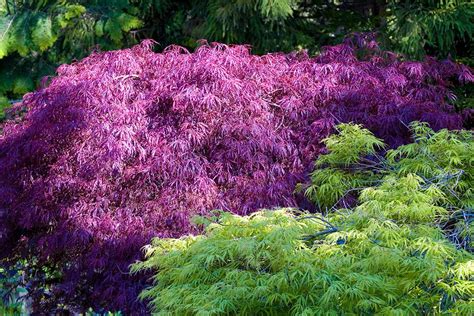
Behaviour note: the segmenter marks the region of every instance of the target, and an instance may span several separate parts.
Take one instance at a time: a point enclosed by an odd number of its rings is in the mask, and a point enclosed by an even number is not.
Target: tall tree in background
[[[386,26],[384,32],[393,47],[408,56],[416,58],[421,58],[426,53],[443,57],[450,55],[455,56],[459,53],[462,52],[468,56],[473,56],[474,52],[474,47],[471,41],[474,35],[474,2],[463,0],[389,0],[386,9]]]
[[[23,0],[17,1],[3,0],[0,5],[0,107],[6,103],[8,99],[15,99],[32,90],[39,84],[39,80],[42,76],[53,74],[58,65],[86,55],[97,45],[106,50],[128,46],[136,42],[135,31],[143,25],[143,21],[139,18],[140,8],[130,1],[117,0],[101,1]]]

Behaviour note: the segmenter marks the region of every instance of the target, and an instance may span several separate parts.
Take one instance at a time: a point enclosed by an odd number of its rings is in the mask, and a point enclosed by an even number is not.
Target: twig
[[[317,219],[321,221],[327,225],[332,228],[336,228],[335,226],[330,223],[330,222],[319,216],[313,215],[310,215],[308,216],[303,217],[297,219],[299,220],[308,219]]]
[[[303,237],[304,240],[309,240],[325,235],[333,233],[338,231],[338,228],[336,227],[334,227],[329,229],[321,231],[317,233]]]
[[[0,41],[3,41],[5,36],[9,30],[13,22],[16,17],[16,14],[15,14],[10,21],[5,31],[2,35],[0,39]]]
[[[132,78],[136,78],[139,79],[140,77],[138,75],[132,74],[130,75],[123,75],[112,78],[115,80],[122,79]]]

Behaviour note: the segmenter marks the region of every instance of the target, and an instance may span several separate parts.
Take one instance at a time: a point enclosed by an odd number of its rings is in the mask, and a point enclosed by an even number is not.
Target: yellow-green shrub
[[[431,187],[423,189],[424,182],[413,174],[399,179],[387,179],[380,187],[363,190],[361,197],[362,204],[352,211],[342,209],[325,217],[284,209],[260,212],[245,217],[224,213],[218,222],[210,224],[203,236],[190,236],[179,239],[155,239],[146,251],[147,260],[133,266],[132,271],[151,269],[156,271],[154,285],[142,293],[141,297],[150,300],[154,312],[165,315],[211,315],[232,314],[255,315],[313,315],[368,314],[413,315],[423,313],[443,313],[472,314],[474,289],[474,256],[463,250],[459,250],[444,237],[443,233],[434,223],[448,211],[433,204],[442,195]]]
[[[471,179],[472,159],[464,159],[473,141],[466,132],[433,132],[423,125],[414,124],[415,143],[387,152],[387,158],[378,155],[374,148],[383,146],[381,142],[359,126],[343,125],[339,127],[341,133],[330,137],[326,142],[331,153],[320,158],[319,167],[346,172],[346,186],[341,193],[357,184],[365,187],[359,190],[358,205],[353,208],[340,208],[324,215],[306,213],[290,209],[264,210],[245,217],[226,213],[214,219],[201,219],[198,223],[207,225],[204,235],[174,239],[154,239],[146,249],[146,260],[132,265],[132,272],[154,270],[154,285],[142,292],[141,298],[149,301],[153,311],[161,315],[388,315],[445,314],[468,315],[474,314],[474,256],[448,239],[442,226],[457,211],[469,212],[470,189],[467,184]],[[436,167],[429,162],[417,169],[416,157],[429,161],[435,157]],[[325,197],[319,185],[311,190],[320,194],[309,197]],[[450,177],[459,170],[465,170],[454,183]],[[340,150],[341,145],[354,150],[356,155]],[[363,163],[371,168],[360,169]],[[460,200],[448,196],[447,191]],[[464,222],[470,228],[469,218]]]

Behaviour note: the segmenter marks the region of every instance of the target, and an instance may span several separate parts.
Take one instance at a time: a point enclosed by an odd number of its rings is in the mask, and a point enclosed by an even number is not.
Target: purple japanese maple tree
[[[310,58],[305,53],[252,55],[247,47],[205,43],[192,53],[180,47],[169,47],[162,53],[153,53],[150,40],[130,49],[93,54],[79,62],[61,66],[48,86],[25,96],[21,105],[29,110],[21,120],[7,122],[0,138],[0,243],[2,258],[28,259],[37,264],[32,266],[30,291],[37,294],[35,309],[49,310],[62,304],[74,309],[121,310],[127,314],[145,312],[143,304],[137,301],[137,295],[147,281],[147,275],[128,275],[129,264],[140,258],[140,249],[152,236],[175,237],[198,231],[190,222],[191,216],[219,209],[245,214],[261,208],[302,205],[303,201],[293,193],[296,183],[304,180],[315,159],[324,149],[320,141],[329,134],[336,123],[352,121],[363,124],[394,147],[408,140],[409,134],[405,125],[414,120],[428,121],[433,128],[461,128],[462,117],[454,112],[448,101],[453,97],[450,87],[457,82],[473,81],[474,77],[467,67],[448,61],[439,61],[429,58],[422,62],[401,61],[394,53],[381,51],[373,41],[361,39],[326,48],[318,57]],[[45,266],[60,272],[55,280],[39,278]],[[48,282],[50,291],[42,292]]]

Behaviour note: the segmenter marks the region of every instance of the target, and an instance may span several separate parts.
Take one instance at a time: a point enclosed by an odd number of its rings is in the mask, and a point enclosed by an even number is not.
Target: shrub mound
[[[329,134],[335,123],[352,121],[363,124],[392,146],[406,142],[410,135],[405,125],[414,120],[428,121],[434,128],[460,128],[461,116],[452,112],[450,86],[457,81],[473,81],[469,68],[446,61],[404,62],[393,54],[379,50],[374,42],[359,39],[324,49],[321,55],[311,59],[304,53],[252,56],[247,47],[205,43],[192,54],[179,47],[169,47],[161,54],[153,53],[150,40],[130,49],[94,54],[82,61],[59,67],[57,76],[43,89],[25,96],[21,106],[28,110],[19,122],[7,121],[0,137],[0,240],[2,256],[11,260],[30,259],[25,271],[37,310],[52,310],[61,306],[81,310],[87,307],[138,312],[144,307],[135,298],[146,282],[146,277],[128,275],[128,265],[140,257],[140,249],[152,236],[176,237],[197,231],[189,222],[190,217],[217,208],[243,215],[261,208],[299,205],[293,193],[296,183],[305,180],[314,160],[324,148],[320,141]]]
[[[426,222],[417,222],[399,215],[394,209],[377,214],[378,210],[363,208],[382,200],[367,200],[355,213],[343,217],[330,216],[325,218],[302,213],[295,216],[294,210],[282,209],[258,212],[246,217],[227,213],[216,223],[209,226],[205,235],[174,239],[155,239],[147,249],[148,260],[133,266],[134,270],[156,269],[156,285],[144,291],[140,297],[150,300],[152,309],[158,315],[322,315],[361,314],[404,315],[437,314],[472,315],[473,273],[474,257],[467,252],[458,250],[444,238],[442,232]],[[409,177],[400,182],[388,183],[370,194],[380,194],[384,202],[393,202],[388,191],[416,197],[428,202],[432,197],[424,193],[411,194],[419,188],[418,179]],[[418,203],[400,205],[411,216],[417,212]],[[434,219],[438,215],[434,207],[425,213],[427,219]],[[337,226],[337,231],[328,234],[328,224]]]
[[[435,133],[423,124],[412,124],[416,142],[388,152],[387,159],[392,161],[376,181],[360,182],[360,176],[367,178],[367,154],[375,154],[373,146],[384,144],[370,133],[356,125],[340,124],[340,134],[330,136],[326,141],[330,153],[318,157],[318,165],[326,171],[325,182],[321,173],[313,173],[321,189],[317,194],[309,194],[318,201],[325,201],[341,188],[340,182],[331,182],[332,178],[341,178],[340,173],[350,168],[353,172],[346,175],[349,185],[345,190],[362,188],[357,207],[333,209],[326,215],[301,212],[290,209],[263,211],[246,216],[225,213],[217,218],[201,218],[196,223],[208,224],[205,234],[174,239],[153,238],[152,245],[145,247],[147,259],[132,266],[132,271],[151,270],[155,272],[155,284],[142,292],[141,297],[149,300],[153,311],[158,315],[421,315],[429,314],[472,315],[474,311],[474,255],[462,248],[471,249],[473,192],[472,185],[474,167],[470,155],[474,146],[473,133],[465,131],[453,133],[445,130]],[[432,160],[424,167],[411,157],[413,150],[419,150],[421,162],[431,156]],[[455,223],[455,229],[445,227],[446,222]],[[379,171],[385,165],[380,156]],[[446,156],[437,155],[444,147]]]

